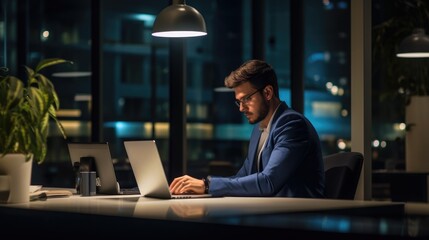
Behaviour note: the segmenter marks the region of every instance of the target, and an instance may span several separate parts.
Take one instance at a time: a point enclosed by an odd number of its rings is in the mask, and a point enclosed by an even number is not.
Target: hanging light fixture
[[[399,48],[397,55],[397,57],[408,58],[425,58],[429,57],[429,37],[425,34],[425,30],[421,28],[416,28],[411,35],[407,37],[400,43]]]
[[[152,35],[158,37],[178,38],[183,37],[195,37],[207,35],[206,26],[204,19],[200,13],[194,8],[185,4],[185,0],[172,0],[171,5],[165,8],[160,12],[155,20],[153,27]]]

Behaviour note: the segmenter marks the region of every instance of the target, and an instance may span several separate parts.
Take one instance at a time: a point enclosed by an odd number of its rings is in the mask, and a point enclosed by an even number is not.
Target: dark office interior
[[[169,180],[184,173],[198,177],[210,175],[231,176],[241,165],[247,150],[247,143],[252,127],[235,106],[233,92],[224,87],[224,78],[246,60],[256,58],[269,62],[277,71],[281,98],[312,121],[321,139],[323,155],[353,150],[351,116],[353,112],[351,98],[353,92],[351,81],[351,0],[187,0],[186,3],[196,8],[205,18],[208,34],[203,37],[174,40],[151,37],[153,23],[159,11],[169,4],[169,0],[0,0],[0,38],[1,48],[0,65],[9,68],[12,74],[23,75],[23,65],[33,66],[44,58],[62,58],[74,62],[46,69],[45,74],[54,82],[62,106],[57,114],[66,131],[66,140],[54,128],[50,131],[48,154],[43,164],[33,164],[32,183],[50,187],[73,187],[75,178],[67,146],[67,142],[108,142],[118,181],[121,187],[135,187],[136,183],[128,161],[123,142],[127,140],[140,140],[155,139]],[[428,202],[427,192],[416,193],[400,187],[405,183],[414,185],[418,189],[425,189],[427,185],[415,184],[427,175],[404,179],[397,176],[388,176],[383,172],[405,170],[407,126],[405,108],[410,95],[401,85],[401,79],[429,78],[429,59],[397,59],[395,54],[398,44],[416,28],[429,29],[429,0],[371,0],[372,43],[371,82],[371,107],[371,197],[366,200]],[[179,66],[185,77],[170,75]],[[177,48],[184,53],[182,57],[172,57]],[[420,226],[428,221],[421,218]]]
[[[168,126],[174,116],[170,116],[171,110],[178,101],[171,101],[169,73],[169,42],[165,39],[154,38],[150,34],[152,25],[157,13],[169,1],[100,1],[99,5],[86,1],[13,1],[3,0],[2,5],[2,17],[3,23],[1,64],[8,67],[13,73],[23,74],[23,65],[34,66],[40,59],[57,57],[73,61],[73,65],[60,65],[47,70],[47,74],[55,84],[61,103],[61,110],[58,114],[66,129],[67,140],[51,132],[48,156],[44,164],[35,167],[34,181],[46,185],[70,186],[72,182],[72,169],[66,146],[66,142],[108,142],[123,185],[131,185],[133,178],[128,175],[126,155],[122,142],[128,139],[156,139],[163,152],[171,147]],[[314,124],[321,138],[325,155],[351,149],[350,98],[350,1],[304,1],[296,5],[289,1],[274,1],[189,1],[206,19],[208,35],[201,38],[191,38],[184,40],[186,67],[185,91],[186,95],[186,153],[178,152],[179,156],[163,155],[166,166],[185,157],[186,165],[171,176],[184,172],[202,177],[224,165],[219,174],[230,174],[240,165],[247,147],[247,138],[251,127],[235,107],[232,93],[223,89],[223,78],[244,61],[251,58],[265,59],[277,69],[282,99],[305,114]],[[403,121],[397,109],[384,107],[376,98],[383,89],[377,78],[373,82],[373,140],[381,143],[372,148],[374,168],[402,168],[404,159],[404,132],[391,127]],[[373,21],[375,25],[387,19],[400,8],[401,2],[373,1]],[[302,87],[292,87],[292,77],[302,81]],[[291,7],[297,8],[303,14],[291,14]],[[181,145],[180,140],[172,140],[173,145]],[[377,61],[373,66],[376,75]]]

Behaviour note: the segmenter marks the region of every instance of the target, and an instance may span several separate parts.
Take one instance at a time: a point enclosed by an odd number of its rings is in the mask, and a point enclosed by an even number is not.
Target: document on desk
[[[30,185],[30,194],[40,190],[42,189],[42,185]]]
[[[71,191],[63,189],[43,189],[41,185],[31,185],[30,188],[30,194],[29,192],[30,201],[39,200],[46,200],[47,198],[60,197],[68,197],[74,195]]]

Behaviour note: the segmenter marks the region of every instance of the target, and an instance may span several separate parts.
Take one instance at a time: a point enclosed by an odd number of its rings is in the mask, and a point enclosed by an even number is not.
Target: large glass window
[[[61,103],[60,119],[66,128],[68,140],[63,140],[53,132],[49,143],[49,155],[46,163],[34,177],[45,185],[72,186],[72,168],[66,145],[66,141],[91,142],[91,128],[100,126],[91,126],[91,112],[98,107],[102,108],[102,141],[109,142],[119,182],[124,187],[131,187],[134,183],[123,144],[123,140],[156,139],[164,163],[168,164],[171,160],[168,153],[170,110],[169,91],[169,40],[151,37],[151,29],[156,16],[170,1],[102,0],[100,10],[92,9],[91,0],[34,0],[26,1],[29,19],[24,26],[29,34],[28,43],[27,64],[33,64],[42,58],[59,57],[73,61],[73,65],[58,66],[49,73],[59,92]],[[263,45],[265,59],[277,70],[282,100],[290,104],[291,63],[290,54],[290,19],[290,1],[273,0],[263,1],[265,14],[261,14],[264,32],[253,32],[252,21],[255,14],[250,0],[216,0],[210,1],[188,0],[187,4],[199,9],[207,23],[208,36],[185,39],[187,77],[186,81],[187,155],[187,173],[201,178],[207,174],[232,175],[241,165],[247,151],[247,143],[252,127],[234,105],[234,92],[224,88],[224,78],[233,70],[252,57],[253,35],[264,35]],[[322,139],[325,154],[347,149],[350,138],[350,119],[349,6],[347,1],[310,1],[304,1],[304,40],[305,114],[314,124]],[[99,11],[101,15],[101,71],[102,101],[100,106],[93,105],[93,95],[97,89],[92,89],[92,48],[96,47],[92,41],[91,16]],[[11,52],[6,55],[11,58],[17,55]]]
[[[304,96],[304,113],[313,123],[319,134],[323,145],[323,152],[325,155],[341,151],[350,151],[351,130],[350,127],[350,116],[351,112],[350,105],[351,94],[350,71],[350,10],[349,1],[305,1],[304,8],[304,62],[305,91]]]

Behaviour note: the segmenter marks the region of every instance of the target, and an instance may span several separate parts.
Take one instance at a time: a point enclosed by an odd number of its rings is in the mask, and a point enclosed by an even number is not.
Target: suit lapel
[[[255,173],[256,171],[257,153],[258,142],[260,137],[261,133],[258,129],[256,129],[256,133],[252,134],[252,135],[249,146],[249,152],[248,156],[250,161],[250,171],[251,173]]]

